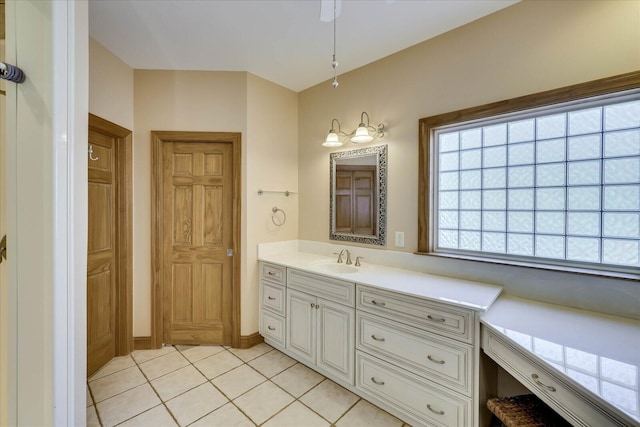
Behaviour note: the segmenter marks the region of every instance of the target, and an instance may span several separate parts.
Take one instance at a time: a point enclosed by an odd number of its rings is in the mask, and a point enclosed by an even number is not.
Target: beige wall
[[[334,117],[340,120],[344,129],[355,129],[362,111],[367,111],[373,122],[383,121],[388,129],[387,135],[380,143],[388,144],[388,249],[410,252],[417,250],[418,120],[425,117],[640,69],[640,1],[525,1],[349,73],[339,76],[340,86],[335,90],[326,82],[299,93],[299,134],[307,136],[299,145],[300,239],[327,242],[329,225],[328,199],[329,175],[328,161],[331,150],[320,146]],[[605,284],[606,280],[593,281],[588,289],[576,282],[564,289],[556,280],[573,280],[565,277],[543,277],[537,272],[513,271],[494,266],[474,269],[462,262],[436,260],[424,256],[424,263],[439,274],[465,275],[469,278],[503,284],[507,290],[532,298],[593,308],[604,293],[615,304],[626,304],[626,314],[639,316],[638,307],[626,302],[633,291],[629,282]],[[396,231],[405,231],[405,248],[395,248],[393,236]],[[354,149],[355,145],[350,144],[343,149]],[[607,288],[616,290],[607,294]]]
[[[261,188],[285,188],[296,190],[297,178],[297,94],[253,75],[242,72],[163,71],[134,70],[135,97],[134,102],[135,127],[134,158],[134,262],[138,267],[134,274],[134,336],[147,336],[151,333],[150,268],[150,180],[151,174],[150,131],[155,130],[215,131],[242,132],[242,231],[241,254],[242,259],[241,278],[241,333],[246,336],[258,330],[257,308],[258,304],[257,243],[293,239],[297,238],[297,198],[270,197],[259,198],[256,191]],[[275,229],[271,226],[271,207],[276,204],[287,212],[289,221],[282,227]]]
[[[256,193],[259,189],[298,192],[298,135],[297,131],[298,115],[298,95],[294,92],[248,73],[247,80],[247,128],[246,175],[247,189],[243,212],[246,212],[247,224],[245,236],[246,250],[243,257],[242,311],[242,335],[248,335],[258,331],[258,281],[257,244],[262,243],[296,239],[298,235],[298,194],[287,197],[283,194],[265,193],[261,196]],[[286,213],[286,222],[278,228],[272,221],[272,209],[275,205]],[[282,219],[279,212],[277,221]]]
[[[134,70],[134,124],[133,165],[134,176],[133,195],[134,204],[133,227],[133,241],[134,263],[138,268],[134,272],[134,336],[149,336],[151,332],[151,207],[151,152],[150,131],[155,130],[178,131],[206,131],[241,132],[243,136],[243,152],[246,152],[246,108],[247,104],[246,87],[246,73],[235,72],[177,71]]]
[[[90,37],[89,42],[89,112],[131,130],[134,128],[133,99],[133,69],[95,40]]]

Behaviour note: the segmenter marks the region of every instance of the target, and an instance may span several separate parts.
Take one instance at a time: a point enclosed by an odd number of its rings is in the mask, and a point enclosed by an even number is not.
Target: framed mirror
[[[330,239],[368,244],[385,245],[386,239],[387,145],[382,145],[330,154]]]

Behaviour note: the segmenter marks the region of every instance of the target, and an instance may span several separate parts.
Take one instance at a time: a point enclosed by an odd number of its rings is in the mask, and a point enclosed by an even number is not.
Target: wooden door
[[[232,344],[234,254],[227,251],[234,249],[233,229],[234,211],[234,154],[232,144],[209,142],[177,142],[167,141],[162,144],[162,199],[163,237],[162,246],[163,342],[167,344]]]
[[[364,235],[374,235],[376,231],[376,195],[375,166],[337,165],[336,170],[336,178],[335,201],[336,206],[335,231],[341,233],[348,233]]]
[[[353,172],[353,201],[354,203],[353,207],[354,213],[353,217],[354,230],[355,234],[371,235],[375,234],[375,211],[374,207],[376,202],[375,197],[375,170],[358,170]]]
[[[335,207],[336,205],[335,220],[335,232],[342,233],[352,233],[353,231],[352,215],[353,197],[352,190],[353,174],[351,170],[342,170],[338,165],[336,172]]]
[[[114,138],[89,128],[89,144],[92,149],[91,158],[88,162],[88,232],[87,265],[87,372],[89,376],[116,355],[116,311],[118,270],[117,235],[117,216],[118,200],[116,143]]]

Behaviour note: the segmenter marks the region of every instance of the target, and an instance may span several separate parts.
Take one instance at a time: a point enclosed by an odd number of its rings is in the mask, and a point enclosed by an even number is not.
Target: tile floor
[[[135,351],[131,355],[115,358],[89,378],[87,390],[87,426],[179,426],[296,427],[334,426],[341,427],[376,426],[409,427],[401,421],[266,344],[261,344],[248,349],[235,349],[219,346],[168,346],[161,349]]]

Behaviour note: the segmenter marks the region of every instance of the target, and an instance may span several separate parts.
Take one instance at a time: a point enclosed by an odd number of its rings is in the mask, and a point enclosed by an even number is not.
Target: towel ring
[[[278,208],[274,206],[272,209],[272,221],[275,225],[279,227],[285,224],[286,220],[286,214],[283,210]],[[282,212],[282,219],[278,220],[276,217],[278,212]]]

